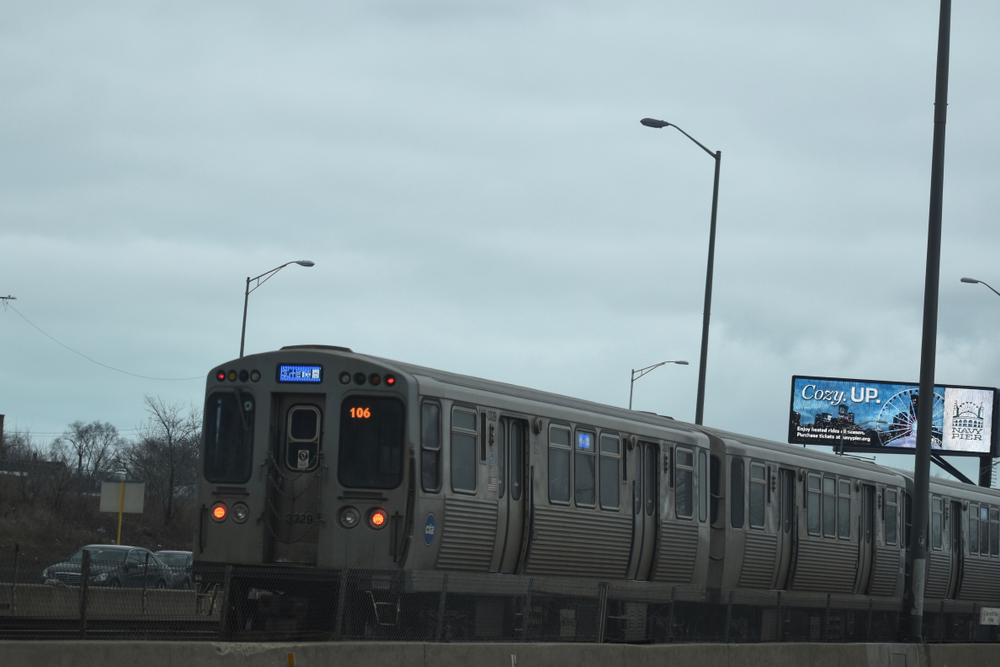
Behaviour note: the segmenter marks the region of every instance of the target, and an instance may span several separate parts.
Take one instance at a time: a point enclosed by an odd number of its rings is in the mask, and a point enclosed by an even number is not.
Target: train
[[[283,628],[336,638],[370,636],[376,630],[397,638],[594,638],[598,641],[665,641],[713,637],[776,640],[788,638],[899,639],[906,625],[913,475],[860,458],[833,454],[687,423],[661,416],[371,356],[333,345],[300,345],[243,357],[217,366],[207,377],[194,555],[199,591],[224,591],[225,624],[233,637]],[[932,477],[925,608],[928,637],[997,640],[995,627],[982,625],[982,615],[1000,605],[1000,492]]]

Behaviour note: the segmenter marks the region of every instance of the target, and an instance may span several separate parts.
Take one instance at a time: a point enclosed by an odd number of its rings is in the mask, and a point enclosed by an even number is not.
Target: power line
[[[202,380],[203,376],[184,378],[164,378],[147,376],[129,372],[100,362],[76,350],[61,342],[43,330],[32,322],[17,310],[8,300],[14,300],[14,297],[1,297],[4,301],[5,310],[7,306],[31,326],[48,338],[62,347],[76,354],[101,367],[134,377],[151,380],[164,381],[181,381]]]

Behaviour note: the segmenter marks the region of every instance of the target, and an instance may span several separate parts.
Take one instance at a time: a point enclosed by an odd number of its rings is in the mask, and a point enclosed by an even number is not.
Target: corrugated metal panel
[[[839,593],[853,593],[858,561],[858,546],[852,543],[823,539],[800,539],[791,589],[802,591],[817,591]]]
[[[1000,561],[994,558],[971,555],[966,558],[964,563],[961,587],[958,598],[964,600],[979,600],[995,602],[1000,599]]]
[[[874,563],[869,591],[871,595],[890,596],[895,595],[900,572],[900,566],[901,552],[895,547],[881,548],[876,547]]]
[[[742,568],[739,581],[739,587],[771,589],[774,577],[774,570],[777,564],[777,535],[751,531],[747,531],[745,535],[745,545]]]
[[[950,552],[944,552],[936,553],[932,552],[928,554],[927,577],[927,581],[925,589],[925,597],[935,599],[939,599],[943,598],[947,595],[949,582],[951,571]]]
[[[531,536],[526,567],[526,574],[547,574],[567,576],[622,578],[626,576],[632,540],[632,520],[630,516],[585,509],[538,507],[533,514]]]
[[[652,577],[654,581],[676,583],[691,583],[697,555],[698,539],[698,528],[696,524],[664,521],[660,526],[655,566]]]
[[[441,543],[436,564],[437,569],[447,569],[481,571],[488,571],[491,563],[494,547],[498,512],[496,501],[479,500],[472,498],[446,498]]]

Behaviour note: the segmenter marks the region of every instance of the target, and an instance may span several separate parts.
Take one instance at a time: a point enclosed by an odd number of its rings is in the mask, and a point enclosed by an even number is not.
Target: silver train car
[[[751,610],[752,635],[760,639],[782,639],[789,607],[819,609],[826,634],[831,610],[852,624],[855,613],[868,620],[864,640],[876,634],[895,639],[904,617],[912,475],[856,458],[833,455],[679,422],[668,418],[354,353],[345,347],[289,346],[225,363],[209,374],[206,391],[195,567],[204,587],[240,571],[247,582],[236,598],[256,589],[250,578],[369,571],[405,573],[409,588],[395,590],[397,615],[407,591],[442,592],[449,572],[471,598],[497,590],[497,581],[546,581],[562,592],[614,585],[616,607],[599,610],[601,633],[608,617],[644,627],[622,637],[640,640],[702,635],[725,608],[727,638],[733,608]],[[931,485],[931,522],[925,605],[952,634],[975,633],[981,607],[1000,606],[1000,492],[934,479]],[[670,616],[652,636],[648,607],[669,604]],[[468,636],[492,632],[485,623],[472,619]],[[685,620],[675,615],[675,605],[685,605]],[[308,585],[296,593],[310,604]],[[311,600],[314,610],[331,603]]]

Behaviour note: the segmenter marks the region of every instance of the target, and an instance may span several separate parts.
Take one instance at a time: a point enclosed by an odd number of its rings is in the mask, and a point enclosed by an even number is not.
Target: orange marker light
[[[226,505],[223,503],[218,503],[213,506],[211,511],[213,519],[218,522],[223,522],[226,518],[228,513]]]
[[[379,529],[383,527],[387,520],[387,515],[384,509],[377,509],[372,511],[369,517],[369,523],[372,528]]]

